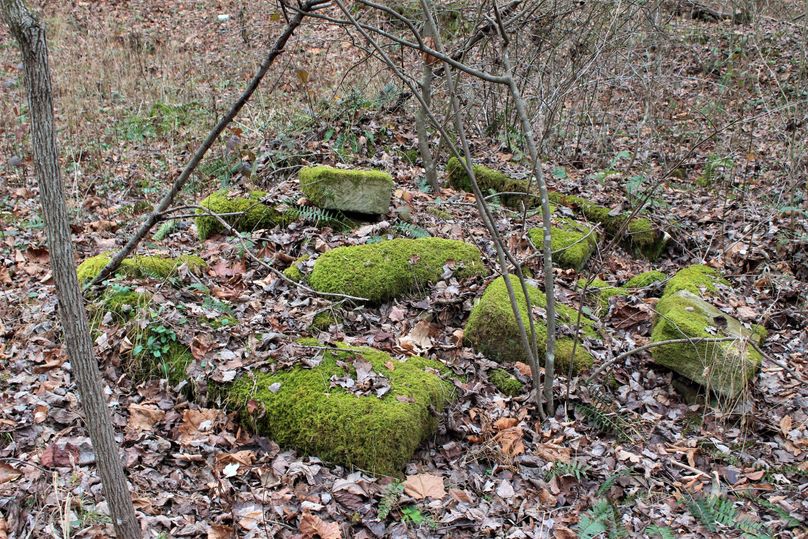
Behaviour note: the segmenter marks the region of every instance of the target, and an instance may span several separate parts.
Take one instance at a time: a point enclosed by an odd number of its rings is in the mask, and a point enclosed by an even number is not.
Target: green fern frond
[[[632,475],[630,469],[624,469],[609,476],[600,486],[597,491],[597,496],[602,496],[606,494],[620,477]]]
[[[605,499],[599,499],[592,508],[583,514],[577,526],[579,539],[592,539],[603,533],[607,533],[608,537],[617,539],[625,536],[627,532],[620,523],[620,517],[618,511]]]
[[[156,232],[154,233],[153,238],[156,241],[161,241],[166,238],[169,234],[175,230],[176,226],[176,221],[172,219],[162,223]]]
[[[576,461],[566,462],[556,461],[551,468],[547,471],[545,480],[549,481],[556,477],[572,476],[579,482],[585,478],[590,468],[588,465],[580,463]]]
[[[426,230],[410,223],[404,222],[399,222],[394,224],[391,228],[404,235],[415,239],[431,237],[432,235]]]
[[[675,539],[674,531],[670,528],[661,526],[651,525],[645,529],[645,533],[650,536],[656,535],[663,539]]]
[[[325,209],[314,206],[307,206],[301,205],[290,199],[284,199],[283,204],[287,207],[284,213],[288,217],[301,220],[305,222],[317,224],[332,224],[345,225],[345,220],[344,215],[340,212]]]
[[[380,520],[384,520],[390,514],[391,510],[398,506],[399,499],[404,490],[403,483],[396,481],[387,486],[383,492],[377,511],[377,518]]]

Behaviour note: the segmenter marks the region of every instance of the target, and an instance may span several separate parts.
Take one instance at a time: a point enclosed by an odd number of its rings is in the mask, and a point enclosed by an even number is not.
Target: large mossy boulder
[[[650,260],[656,260],[663,252],[667,244],[667,237],[650,219],[634,216],[625,227],[623,245],[637,255]],[[615,236],[630,216],[629,212],[613,212],[610,208],[596,204],[586,199],[577,196],[551,192],[550,199],[555,203],[572,208],[592,222],[600,224],[609,236]]]
[[[115,273],[137,278],[144,277],[151,277],[160,279],[167,278],[177,273],[180,267],[184,265],[193,273],[198,273],[206,267],[206,263],[200,257],[191,255],[183,255],[176,257],[169,257],[142,255],[138,255],[124,259]],[[96,277],[112,258],[109,254],[100,254],[83,261],[77,268],[77,274],[80,282],[86,282]]]
[[[384,171],[372,170],[346,170],[325,166],[303,167],[299,173],[300,188],[304,195],[316,206],[327,209],[378,215],[387,213],[391,202],[394,183],[391,175]]]
[[[228,402],[239,409],[245,423],[280,444],[340,465],[361,469],[372,473],[399,476],[419,445],[435,432],[442,410],[456,396],[452,384],[440,376],[449,373],[440,362],[417,357],[398,360],[383,352],[370,348],[349,348],[341,344],[347,351],[324,351],[320,364],[313,368],[296,367],[269,373],[255,373],[241,376],[227,390]],[[376,395],[382,386],[389,390],[380,397]],[[369,376],[375,385],[368,385]]]
[[[599,236],[592,226],[571,219],[559,218],[551,228],[551,237],[552,255],[554,263],[561,267],[579,270],[584,266],[596,249]],[[528,231],[529,238],[537,248],[542,249],[544,240],[542,228],[533,228]]]
[[[690,339],[690,342],[657,346],[651,350],[654,361],[693,381],[698,383],[722,396],[735,397],[749,385],[762,359],[761,355],[750,343],[760,344],[765,335],[765,330],[758,326],[746,328],[735,318],[724,313],[714,306],[687,289],[683,288],[664,295],[657,305],[657,319],[651,335],[652,342],[679,339]],[[728,337],[737,339],[724,342],[705,342],[699,339],[723,338]]]
[[[344,294],[367,299],[371,302],[377,303],[407,294],[419,292],[442,278],[449,270],[458,278],[484,275],[486,270],[482,262],[480,252],[475,246],[461,241],[436,238],[396,239],[368,245],[339,247],[326,252],[317,259],[308,280],[310,286],[320,292]]]
[[[487,287],[480,300],[473,308],[465,327],[465,340],[476,350],[492,360],[499,362],[527,362],[527,355],[524,350],[517,322],[512,309],[504,277],[498,277]],[[575,347],[575,353],[573,357],[573,338],[561,337],[556,342],[556,368],[561,372],[567,372],[571,363],[574,372],[581,372],[593,365],[593,357],[580,342]],[[527,302],[517,278],[512,277],[511,281],[523,323],[529,332]],[[558,323],[571,327],[575,326],[578,311],[556,302],[557,318]],[[531,306],[534,310],[546,308],[546,295],[536,286],[529,283],[527,288]],[[540,356],[544,358],[547,335],[546,323],[539,317],[533,316]],[[586,337],[596,337],[594,322],[582,315],[581,329]]]
[[[261,201],[267,194],[263,191],[252,191],[248,197],[231,196],[227,191],[217,191],[201,201],[199,205],[213,213],[220,215],[221,219],[236,230],[242,232],[248,232],[258,229],[268,229],[280,224],[284,224],[287,220],[283,213]],[[224,232],[225,228],[217,218],[208,214],[205,209],[197,209],[196,226],[199,239],[203,241],[215,234]]]
[[[490,192],[501,193],[529,193],[529,184],[527,180],[514,179],[501,172],[479,164],[474,164],[472,168],[479,188],[485,196]],[[466,170],[463,162],[455,157],[451,157],[448,162],[446,168],[449,184],[456,189],[468,192],[473,192],[470,178]],[[516,194],[503,194],[500,198],[505,206],[512,207],[519,207],[522,203],[529,207],[539,204],[540,199],[535,196],[524,196]]]

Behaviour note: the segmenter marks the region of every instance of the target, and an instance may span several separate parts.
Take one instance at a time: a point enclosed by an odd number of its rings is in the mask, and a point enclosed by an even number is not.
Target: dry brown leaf
[[[548,462],[554,462],[559,461],[567,463],[571,461],[571,449],[558,445],[550,443],[543,443],[538,445],[535,450],[535,454]]]
[[[792,429],[793,421],[790,415],[785,415],[779,422],[779,426],[783,435],[787,437],[789,433]]]
[[[430,474],[416,474],[418,475],[408,476],[404,484],[404,492],[408,495],[415,499],[422,499],[427,497],[439,499],[443,498],[446,494],[442,477]]]
[[[20,471],[8,464],[0,461],[0,485],[9,482],[14,481],[19,478],[23,475]]]
[[[162,420],[165,416],[165,412],[153,406],[134,404],[130,404],[128,408],[129,412],[129,419],[127,423],[127,428],[132,430],[141,431],[148,431],[152,430],[155,424]]]
[[[207,535],[207,539],[231,539],[236,536],[233,528],[229,526],[221,525],[213,525],[208,528]]]
[[[299,529],[306,539],[311,539],[315,537],[322,539],[342,539],[342,533],[338,523],[334,522],[326,522],[316,515],[309,513],[304,513],[301,518]]]
[[[523,377],[530,378],[532,375],[532,371],[531,367],[527,364],[522,362],[514,362],[514,366],[520,373]]]
[[[497,434],[495,438],[500,445],[502,452],[509,456],[514,457],[523,454],[525,450],[523,439],[523,432],[521,428],[517,427],[513,427]]]
[[[504,417],[497,420],[494,424],[494,429],[502,431],[514,427],[518,424],[518,419],[514,418]]]

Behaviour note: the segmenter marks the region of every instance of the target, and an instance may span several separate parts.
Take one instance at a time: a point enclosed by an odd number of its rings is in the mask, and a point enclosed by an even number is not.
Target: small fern
[[[626,530],[621,526],[619,512],[605,499],[599,499],[592,508],[583,514],[577,526],[578,534],[578,539],[592,539],[606,532],[609,538],[615,539],[626,536]]]
[[[377,517],[380,521],[386,519],[387,517],[394,508],[398,507],[400,497],[404,490],[404,486],[403,483],[397,481],[388,485],[384,490],[378,506]]]
[[[609,491],[616,481],[621,477],[631,475],[630,469],[624,469],[609,476],[599,487],[597,491],[597,496],[602,496],[609,492]]]
[[[556,461],[546,474],[545,479],[547,482],[556,477],[570,476],[574,477],[579,482],[585,478],[590,469],[588,465],[574,461],[566,462]]]
[[[156,232],[154,233],[153,238],[156,241],[161,241],[167,237],[171,233],[175,230],[176,226],[176,221],[172,219],[166,221],[162,223]]]
[[[685,503],[690,513],[702,523],[708,531],[715,533],[719,531],[719,525],[724,527],[741,531],[744,537],[750,539],[767,539],[771,537],[767,528],[762,524],[747,518],[740,518],[737,509],[731,500],[717,496],[688,498]]]
[[[645,532],[649,537],[658,536],[662,539],[675,539],[674,531],[671,528],[663,526],[651,525],[645,529]]]
[[[635,430],[631,422],[623,417],[618,413],[609,411],[600,406],[580,403],[575,407],[597,430],[615,435],[622,440],[630,441],[632,438],[630,432]]]
[[[391,228],[392,228],[399,233],[409,237],[417,239],[431,237],[431,234],[426,230],[410,223],[404,222],[399,222],[394,224]]]
[[[282,201],[286,208],[284,214],[290,218],[297,219],[310,223],[318,224],[336,224],[342,226],[346,225],[344,215],[340,212],[325,209],[314,206],[307,206],[301,205],[290,199],[286,199]]]

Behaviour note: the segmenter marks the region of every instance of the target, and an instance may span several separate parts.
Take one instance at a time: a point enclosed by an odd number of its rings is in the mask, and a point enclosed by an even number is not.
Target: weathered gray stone
[[[386,214],[390,205],[394,183],[390,174],[382,171],[372,170],[344,170],[326,166],[315,167],[305,167],[299,172],[300,186],[302,191],[309,200],[319,207],[329,209],[362,213],[367,214]]]

